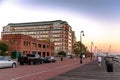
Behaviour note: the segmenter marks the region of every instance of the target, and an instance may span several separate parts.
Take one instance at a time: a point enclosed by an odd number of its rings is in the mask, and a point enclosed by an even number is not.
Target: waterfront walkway
[[[99,69],[97,60],[94,60],[86,64],[82,65],[78,67],[63,74],[57,76],[50,79],[48,80],[120,80],[120,63],[111,61],[113,64],[113,72],[107,72],[106,63],[105,65],[105,60],[103,60],[102,65]]]

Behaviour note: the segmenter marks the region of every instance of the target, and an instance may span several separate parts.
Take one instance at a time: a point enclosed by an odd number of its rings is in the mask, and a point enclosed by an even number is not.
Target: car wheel
[[[21,61],[20,60],[20,65],[24,65],[25,64]]]
[[[16,64],[14,62],[12,65],[12,68],[15,68],[16,66]]]
[[[43,64],[43,61],[40,61],[40,64]]]
[[[30,61],[30,65],[33,65],[35,63],[32,61]]]

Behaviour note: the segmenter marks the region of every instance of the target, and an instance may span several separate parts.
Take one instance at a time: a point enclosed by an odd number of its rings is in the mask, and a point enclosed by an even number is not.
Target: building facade
[[[23,55],[30,54],[28,53],[33,54],[31,53],[36,54],[37,53],[38,54],[42,57],[49,56],[54,56],[54,43],[53,42],[43,41],[33,38],[31,36],[20,34],[7,34],[2,36],[2,41],[6,43],[6,45],[7,43],[9,47],[8,51],[8,55],[13,51],[15,51],[23,53]]]
[[[36,38],[40,40],[49,40],[50,42],[54,42],[55,44],[55,48],[54,52],[56,53],[62,50],[66,52],[68,53],[66,54],[71,54],[72,52],[72,47],[75,41],[74,42],[75,38],[75,34],[74,36],[71,26],[65,21],[59,20],[55,20],[57,21],[51,21],[37,22],[21,23],[11,23],[6,26],[3,27],[3,30],[1,34],[3,34],[0,36],[3,36],[5,34],[23,34],[33,36],[31,37]]]

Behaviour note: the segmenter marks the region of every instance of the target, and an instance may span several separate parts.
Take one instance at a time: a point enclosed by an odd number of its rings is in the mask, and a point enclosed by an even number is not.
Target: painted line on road
[[[90,79],[86,78],[84,78],[78,77],[80,78],[72,77],[62,76],[58,76],[57,79],[60,80],[64,79],[69,80],[67,79],[74,80],[95,80],[97,79],[92,79],[88,78]]]
[[[63,68],[77,64],[79,63],[74,63],[76,64],[72,64],[60,67],[49,70],[40,72],[35,73],[22,76],[11,79],[11,80],[15,80],[20,79],[22,78],[31,76],[44,73],[47,72],[52,71]]]

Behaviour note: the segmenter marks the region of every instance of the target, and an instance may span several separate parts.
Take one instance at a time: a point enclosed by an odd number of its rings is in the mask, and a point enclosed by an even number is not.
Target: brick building
[[[75,41],[76,40],[74,31],[72,31],[72,29],[70,25],[65,21],[59,20],[54,20],[56,21],[51,21],[37,22],[21,23],[10,23],[7,25],[3,27],[2,36],[5,34],[23,34],[33,36],[31,37],[36,38],[40,40],[46,40],[44,39],[50,40],[50,41],[55,43],[54,52],[56,53],[62,50],[68,53],[69,54],[73,53],[72,52],[72,47]]]
[[[29,53],[37,53],[41,56],[43,57],[52,55],[53,57],[54,53],[54,43],[52,42],[46,41],[42,41],[35,38],[32,38],[31,36],[20,34],[7,34],[2,36],[2,41],[8,44],[9,47],[8,52],[9,53],[12,51],[16,50],[18,52],[24,53],[22,54],[25,55]]]

